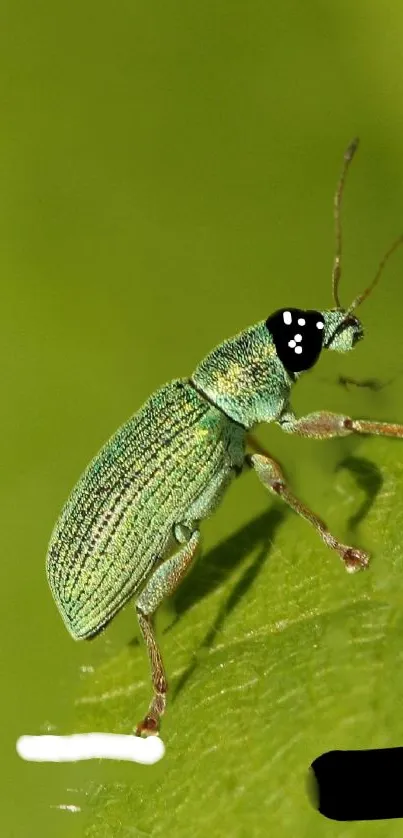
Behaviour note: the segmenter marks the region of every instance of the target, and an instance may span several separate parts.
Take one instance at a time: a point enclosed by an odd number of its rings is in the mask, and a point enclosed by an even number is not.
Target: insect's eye
[[[277,354],[286,369],[291,372],[300,372],[311,368],[317,360],[322,349],[324,332],[324,319],[320,312],[310,310],[306,311],[292,308],[278,310],[267,319],[265,324],[273,338]]]

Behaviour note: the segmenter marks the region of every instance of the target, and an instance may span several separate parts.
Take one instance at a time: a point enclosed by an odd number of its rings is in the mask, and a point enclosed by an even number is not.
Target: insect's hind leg
[[[136,611],[141,631],[147,648],[151,669],[151,676],[154,693],[146,717],[137,725],[136,734],[146,736],[158,733],[160,716],[164,713],[166,703],[167,681],[161,654],[156,638],[152,622],[153,615],[162,601],[174,591],[183,579],[194,557],[200,541],[200,530],[191,531],[182,525],[177,525],[175,529],[175,537],[182,545],[178,552],[158,566],[148,581],[146,586],[136,602]]]
[[[327,546],[335,550],[343,561],[347,571],[352,572],[368,566],[369,558],[365,552],[341,543],[328,529],[325,523],[293,494],[287,484],[279,464],[267,454],[258,453],[247,456],[246,463],[254,468],[259,478],[267,489],[284,500],[295,512],[303,517],[313,526]],[[260,452],[264,449],[259,444],[255,444],[253,437],[248,436],[249,446],[258,448]]]

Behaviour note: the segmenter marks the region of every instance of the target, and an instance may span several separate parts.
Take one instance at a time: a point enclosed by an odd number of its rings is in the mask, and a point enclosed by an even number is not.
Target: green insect
[[[230,481],[246,467],[253,467],[264,486],[312,524],[327,546],[336,551],[349,573],[368,566],[369,556],[363,551],[341,543],[309,508],[293,495],[277,462],[262,449],[249,431],[258,422],[277,422],[285,432],[318,439],[344,436],[354,433],[403,437],[403,425],[360,420],[328,412],[317,412],[298,419],[290,407],[290,390],[301,374],[315,364],[323,348],[346,353],[363,337],[363,327],[353,313],[376,285],[387,259],[403,238],[399,238],[385,255],[370,286],[346,308],[341,307],[338,292],[341,269],[341,235],[340,208],[346,173],[357,147],[357,139],[347,149],[335,197],[336,250],[332,280],[335,308],[322,312],[285,308],[219,345],[199,365],[190,378],[176,379],[153,394],[138,412],[120,428],[88,466],[67,501],[52,534],[47,557],[47,574],[51,589],[67,628],[75,639],[88,638],[98,633],[134,594],[138,621],[149,654],[153,694],[147,713],[136,729],[139,735],[157,734],[166,703],[167,681],[161,655],[153,627],[153,616],[160,603],[177,588],[190,566],[200,543],[199,523],[216,509]]]

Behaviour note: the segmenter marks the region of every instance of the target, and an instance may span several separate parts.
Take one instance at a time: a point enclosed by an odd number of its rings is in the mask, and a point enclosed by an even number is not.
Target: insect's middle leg
[[[280,497],[298,514],[307,520],[317,531],[326,545],[335,550],[343,561],[347,571],[352,572],[368,566],[369,556],[363,551],[341,543],[329,530],[324,522],[292,493],[287,484],[279,464],[267,454],[258,453],[247,456],[246,462],[253,467],[264,486],[274,494]],[[253,447],[253,440],[249,438],[249,442]]]
[[[200,541],[200,533],[196,529],[192,533],[185,527],[178,525],[175,529],[175,536],[182,545],[178,552],[161,564],[151,576],[136,603],[137,615],[140,627],[147,649],[150,661],[152,682],[154,693],[146,717],[137,725],[136,734],[145,736],[157,733],[159,728],[159,720],[165,709],[167,686],[167,681],[161,654],[156,638],[152,622],[153,615],[162,601],[174,591],[180,583],[189,568]]]

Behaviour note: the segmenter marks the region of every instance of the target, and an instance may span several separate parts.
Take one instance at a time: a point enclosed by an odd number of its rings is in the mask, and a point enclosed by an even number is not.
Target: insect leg
[[[283,414],[278,421],[284,431],[302,436],[319,439],[324,439],[344,436],[354,433],[380,435],[403,438],[403,425],[385,422],[377,422],[366,420],[355,420],[350,417],[325,411],[319,411],[297,419],[292,413]]]
[[[252,433],[248,432],[246,438],[248,446],[252,449],[254,453],[258,453],[263,455],[270,459],[270,455],[263,445],[260,442]]]
[[[136,735],[146,735],[157,734],[159,727],[159,720],[165,709],[167,686],[167,681],[161,654],[155,635],[152,623],[153,616],[161,602],[175,590],[189,568],[200,541],[200,534],[198,530],[191,532],[186,527],[179,526],[175,527],[175,536],[182,546],[179,551],[160,565],[151,576],[136,603],[137,615],[140,627],[148,652],[151,669],[151,675],[154,692],[146,717],[137,725]]]
[[[368,554],[363,551],[341,543],[328,529],[325,523],[293,494],[287,485],[285,478],[279,465],[275,460],[268,456],[260,454],[247,455],[246,462],[255,469],[259,478],[267,489],[284,500],[295,512],[303,517],[313,526],[327,546],[335,550],[343,561],[347,571],[352,572],[368,566],[369,559]]]

